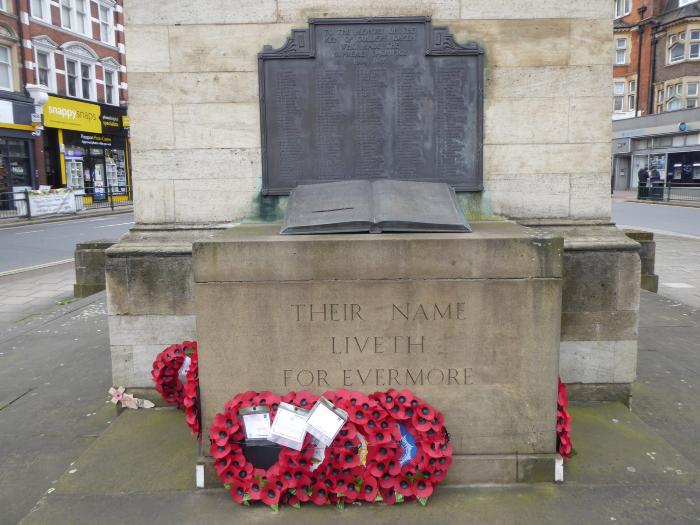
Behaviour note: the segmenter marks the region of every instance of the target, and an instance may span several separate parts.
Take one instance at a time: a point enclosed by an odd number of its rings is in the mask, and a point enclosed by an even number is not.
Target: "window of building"
[[[630,8],[631,0],[614,0],[614,14],[615,18],[622,17],[630,13]]]
[[[686,92],[687,90],[686,108],[696,108],[697,106],[698,92],[699,82],[691,82],[687,84]]]
[[[89,99],[91,100],[95,99],[93,91],[93,65],[81,63],[80,66],[81,88],[81,97],[85,99]]]
[[[36,18],[46,22],[51,23],[51,16],[49,0],[31,0],[31,12],[32,16]]]
[[[668,111],[672,111],[681,109],[681,99],[679,98],[674,98],[676,97],[669,99],[666,106],[667,110]]]
[[[681,32],[670,36],[669,41],[669,49],[668,62],[671,63],[679,62],[685,58],[685,32]]]
[[[700,30],[692,30],[690,32],[689,55],[689,59],[696,59],[700,58]]]
[[[627,38],[617,38],[616,41],[616,45],[615,64],[619,65],[620,64],[627,64]]]
[[[112,7],[105,5],[99,5],[100,36],[101,41],[111,45],[115,45],[114,19],[114,15]]]
[[[92,36],[91,25],[91,18],[89,8],[89,2],[86,0],[61,0],[61,25],[65,28],[90,37]]]
[[[0,0],[0,10],[3,11],[7,11],[7,9],[6,0]]]
[[[78,87],[77,62],[71,60],[67,60],[66,63],[67,90],[69,96],[78,97]]]
[[[38,84],[46,87],[51,91],[55,91],[55,73],[53,53],[48,52],[43,50],[37,49],[35,55],[35,65]]]
[[[11,55],[12,57],[12,50],[9,46],[0,45],[0,89],[12,91],[13,87],[12,78],[13,76]]]
[[[104,69],[104,79],[105,99],[105,103],[113,105],[118,105],[119,101],[118,93],[117,80],[117,72],[113,70]]]
[[[656,103],[657,101],[656,109],[656,113],[662,113],[664,105],[663,106],[664,100],[664,89],[662,88],[657,91]]]
[[[636,94],[637,90],[636,85],[636,80],[630,80],[628,84],[628,102],[627,111],[635,111],[636,107]]]
[[[679,7],[681,7],[695,2],[698,0],[679,0]]]
[[[614,112],[624,112],[624,105],[625,83],[623,82],[613,82],[613,108]]]

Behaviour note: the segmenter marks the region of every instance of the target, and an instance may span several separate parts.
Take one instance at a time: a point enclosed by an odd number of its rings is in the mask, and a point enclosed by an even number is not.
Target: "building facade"
[[[13,11],[0,19],[0,67],[4,56],[2,37],[3,18],[10,18],[13,24],[7,23],[8,39],[16,38],[5,47],[14,52],[16,74],[23,91],[43,92],[47,94],[38,105],[29,97],[29,124],[34,111],[34,127],[43,124],[43,129],[35,131],[32,137],[29,166],[31,173],[24,181],[26,186],[70,187],[95,199],[104,199],[110,190],[121,194],[130,193],[128,99],[128,92],[123,25],[123,0],[0,0],[0,6],[12,4]]]

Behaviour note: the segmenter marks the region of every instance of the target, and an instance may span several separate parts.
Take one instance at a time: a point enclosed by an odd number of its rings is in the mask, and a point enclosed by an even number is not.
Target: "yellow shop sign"
[[[55,128],[96,133],[102,133],[102,126],[100,118],[101,113],[99,105],[87,103],[50,96],[47,104],[43,107],[44,121],[44,126]]]

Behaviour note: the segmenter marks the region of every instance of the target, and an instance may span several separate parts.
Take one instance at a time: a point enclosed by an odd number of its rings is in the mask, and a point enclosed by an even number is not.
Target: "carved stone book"
[[[416,232],[471,232],[468,223],[456,200],[454,191],[448,184],[439,183],[388,180],[356,180],[296,186],[291,193],[281,234]]]

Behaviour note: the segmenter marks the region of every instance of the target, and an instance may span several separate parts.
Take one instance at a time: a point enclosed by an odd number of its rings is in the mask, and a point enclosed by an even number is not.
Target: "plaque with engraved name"
[[[296,185],[340,181],[388,179],[446,183],[458,191],[478,191],[482,190],[483,94],[483,50],[475,43],[457,44],[446,27],[433,27],[429,17],[403,17],[397,18],[339,19],[311,19],[308,29],[296,30],[281,49],[265,47],[259,58],[263,178],[263,194],[268,195],[287,195]]]

